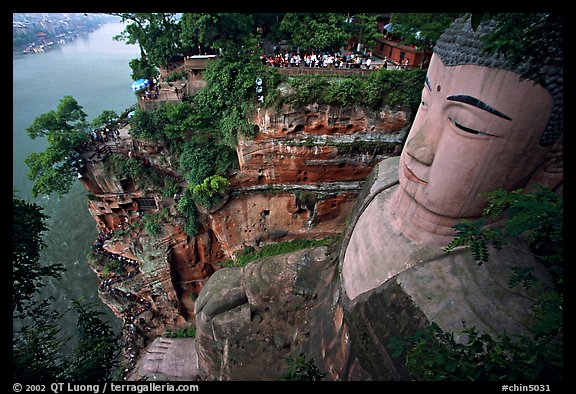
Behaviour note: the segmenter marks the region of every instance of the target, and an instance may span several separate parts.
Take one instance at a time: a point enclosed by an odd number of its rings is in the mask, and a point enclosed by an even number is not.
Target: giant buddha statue
[[[562,192],[562,70],[551,67],[542,71],[545,76],[542,84],[520,78],[524,67],[512,68],[499,56],[482,52],[480,37],[493,30],[495,24],[488,22],[473,30],[467,18],[460,18],[447,29],[436,44],[422,90],[422,100],[400,157],[386,159],[376,166],[364,185],[339,249],[317,248],[278,258],[259,261],[241,269],[223,269],[216,272],[201,292],[196,303],[197,338],[200,367],[210,378],[231,379],[277,379],[282,370],[282,356],[304,353],[313,358],[330,380],[401,380],[409,377],[401,362],[392,358],[386,346],[393,336],[406,337],[433,321],[446,331],[461,332],[464,324],[486,333],[511,335],[528,332],[534,302],[522,288],[507,286],[512,267],[533,267],[538,278],[547,280],[546,272],[519,240],[510,248],[491,250],[490,261],[479,266],[463,247],[446,255],[443,248],[455,237],[454,225],[465,219],[475,219],[481,215],[486,203],[482,193],[502,189],[528,188],[537,183]]]

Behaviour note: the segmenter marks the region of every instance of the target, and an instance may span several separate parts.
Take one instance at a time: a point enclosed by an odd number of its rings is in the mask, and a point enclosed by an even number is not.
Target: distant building
[[[404,64],[405,60],[408,59],[408,68],[422,68],[426,69],[428,67],[432,54],[432,50],[427,48],[418,48],[414,46],[405,45],[400,43],[383,38],[377,38],[376,43],[374,47],[373,54],[381,58],[385,57],[390,61],[400,64]]]

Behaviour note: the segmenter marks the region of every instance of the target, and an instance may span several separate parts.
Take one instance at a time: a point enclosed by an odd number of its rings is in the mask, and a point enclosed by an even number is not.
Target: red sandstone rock
[[[230,178],[230,195],[223,205],[210,212],[199,210],[197,221],[199,228],[196,238],[184,234],[182,221],[174,208],[172,199],[163,197],[160,190],[139,186],[138,180],[122,179],[106,170],[105,162],[91,163],[82,181],[92,196],[87,206],[100,229],[121,230],[125,234],[105,243],[106,250],[141,262],[141,274],[135,279],[122,283],[123,289],[147,300],[153,308],[143,316],[148,320],[141,345],[170,329],[175,329],[195,320],[195,299],[207,280],[219,267],[219,263],[231,258],[245,246],[261,246],[271,243],[296,239],[314,239],[341,234],[362,182],[376,163],[386,156],[397,155],[407,128],[407,113],[388,110],[345,109],[334,106],[309,106],[305,108],[284,107],[281,112],[262,110],[253,118],[261,132],[252,140],[242,140],[236,145],[241,169]],[[171,156],[161,141],[157,143],[134,141],[124,151],[132,150],[131,156],[165,176],[178,176],[177,158]],[[142,209],[153,213],[164,206],[172,213],[173,220],[164,224],[158,236],[149,237],[143,229],[138,216],[141,199],[153,201],[156,207]],[[102,299],[120,317],[126,306],[103,292]]]

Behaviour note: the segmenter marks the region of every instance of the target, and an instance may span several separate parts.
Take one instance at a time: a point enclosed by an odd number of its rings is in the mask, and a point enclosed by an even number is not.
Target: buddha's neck
[[[428,210],[417,202],[399,186],[389,200],[387,208],[392,219],[391,225],[397,231],[410,240],[419,244],[424,244],[434,246],[445,246],[454,239],[455,233],[453,226],[462,220],[460,219],[443,216]]]

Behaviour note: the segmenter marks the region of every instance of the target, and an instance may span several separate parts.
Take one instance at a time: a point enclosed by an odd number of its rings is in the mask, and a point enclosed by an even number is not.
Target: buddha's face
[[[446,67],[437,55],[433,55],[422,94],[422,101],[407,139],[400,161],[399,175],[401,188],[415,200],[417,204],[434,213],[451,218],[479,217],[486,202],[480,193],[493,191],[502,188],[510,190],[523,186],[537,167],[542,163],[550,149],[539,145],[539,139],[547,123],[552,107],[552,98],[544,88],[529,81],[520,81],[518,74],[509,71],[474,65],[465,65]]]

